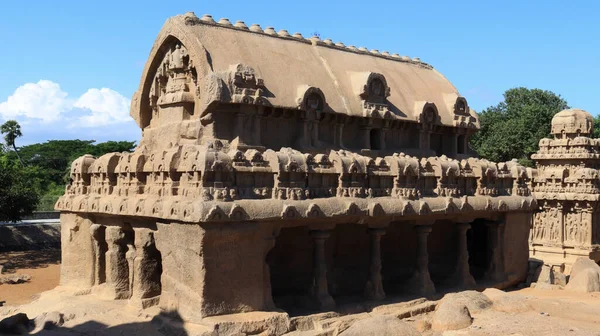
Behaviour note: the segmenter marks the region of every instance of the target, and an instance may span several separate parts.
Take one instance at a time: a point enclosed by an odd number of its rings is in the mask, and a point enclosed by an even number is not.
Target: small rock
[[[393,316],[387,315],[382,315],[360,320],[356,322],[346,330],[339,334],[341,336],[420,336],[420,333],[410,325]]]
[[[565,287],[565,291],[566,290],[577,292],[583,292],[587,293],[592,292],[596,292],[600,291],[600,273],[594,268],[590,267],[577,272],[575,276],[573,276]]]
[[[0,275],[3,274],[4,269],[4,265],[0,265]]]
[[[586,269],[591,269],[595,270],[600,273],[600,266],[597,264],[592,260],[588,258],[582,257],[580,257],[574,262],[571,268],[570,277],[571,280],[581,272]]]
[[[0,334],[4,335],[5,334],[24,334],[29,332],[30,326],[30,321],[27,315],[23,313],[19,313],[14,315],[13,315],[4,319],[0,321]]]
[[[468,308],[469,312],[473,313],[477,313],[484,310],[490,308],[492,305],[492,301],[484,294],[476,291],[470,290],[472,291],[465,291],[457,293],[451,293],[444,296],[440,303],[448,301],[452,301],[460,304],[464,304]]]
[[[433,316],[432,323],[432,330],[439,331],[456,330],[465,328],[471,325],[473,319],[470,314],[469,310],[465,304],[451,301],[446,301],[439,304]]]
[[[9,274],[11,275],[6,275],[0,276],[0,284],[18,284],[27,282],[31,280],[31,276],[26,274]]]

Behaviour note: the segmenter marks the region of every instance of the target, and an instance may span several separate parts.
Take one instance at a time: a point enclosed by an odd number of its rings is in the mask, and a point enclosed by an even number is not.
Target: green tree
[[[0,152],[0,221],[18,221],[24,216],[31,214],[35,208],[38,202],[39,196],[35,188],[27,167],[23,167],[13,160],[11,160],[2,152]]]
[[[561,97],[552,92],[538,89],[529,89],[521,87],[507,90],[504,94],[504,100],[497,105],[488,108],[479,113],[481,129],[471,138],[471,146],[481,157],[498,162],[508,161],[515,158],[522,164],[526,166],[533,166],[530,156],[538,150],[539,140],[550,135],[552,117],[557,113],[569,107],[566,101]]]
[[[594,138],[600,138],[600,115],[599,115],[594,118],[594,130],[592,136]]]
[[[23,161],[19,155],[17,148],[15,143],[17,138],[22,136],[21,127],[17,121],[13,120],[7,120],[4,124],[0,126],[0,133],[4,134],[5,142],[7,146],[12,146],[15,153],[21,164],[24,166]]]

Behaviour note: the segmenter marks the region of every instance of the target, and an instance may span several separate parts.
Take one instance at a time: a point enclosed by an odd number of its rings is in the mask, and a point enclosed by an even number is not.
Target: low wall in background
[[[44,224],[37,223],[33,224],[6,224],[0,225],[0,252],[33,250],[51,248],[60,248],[60,223],[54,223]]]

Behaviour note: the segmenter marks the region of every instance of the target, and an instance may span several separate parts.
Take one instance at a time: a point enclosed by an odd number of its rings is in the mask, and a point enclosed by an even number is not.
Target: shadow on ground
[[[161,313],[148,322],[136,322],[110,326],[97,321],[89,321],[72,326],[56,326],[51,323],[46,323],[45,321],[37,322],[41,325],[36,326],[34,320],[31,320],[29,326],[25,327],[31,330],[28,332],[20,328],[2,330],[0,325],[0,334],[43,335],[55,336],[60,335],[80,335],[84,336],[88,335],[101,336],[132,335],[165,336],[187,336],[188,334],[177,312]]]
[[[60,224],[32,224],[30,225],[0,225],[0,252],[13,251],[17,251],[36,250],[48,248],[60,248]]]
[[[20,269],[33,269],[46,267],[51,264],[59,264],[61,260],[61,249],[49,248],[42,251],[38,250],[6,252],[0,252],[0,265],[5,265],[3,273],[14,273],[15,270]]]

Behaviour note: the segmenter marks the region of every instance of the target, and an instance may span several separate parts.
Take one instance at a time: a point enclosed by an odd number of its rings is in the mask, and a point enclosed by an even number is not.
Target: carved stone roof
[[[563,134],[569,138],[583,136],[588,136],[593,133],[593,122],[594,124],[593,116],[589,113],[580,109],[568,109],[560,112],[555,115],[552,120],[552,127],[551,131],[553,135],[558,138],[562,138]]]
[[[441,74],[428,64],[422,62],[417,58],[411,58],[364,48],[346,47],[342,42],[335,43],[329,39],[321,40],[317,37],[306,39],[300,34],[290,34],[284,30],[277,32],[271,27],[263,29],[258,25],[247,25],[242,22],[232,23],[225,18],[216,22],[209,15],[199,18],[192,13],[168,18],[156,40],[144,69],[140,86],[132,100],[131,115],[142,128],[147,127],[152,114],[148,99],[155,75],[167,49],[175,43],[184,47],[197,76],[196,101],[204,111],[214,101],[245,103],[231,98],[215,95],[214,91],[229,84],[221,78],[232,78],[230,73],[236,69],[244,69],[255,78],[260,104],[285,108],[302,109],[305,104],[299,103],[309,89],[325,99],[324,112],[338,113],[358,117],[375,117],[423,122],[422,115],[430,112],[433,105],[435,113],[432,123],[454,127],[478,128],[479,122],[476,113],[470,109],[455,87]],[[375,86],[370,84],[373,79],[378,81]]]

